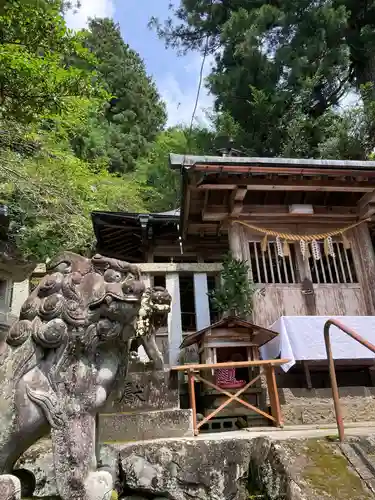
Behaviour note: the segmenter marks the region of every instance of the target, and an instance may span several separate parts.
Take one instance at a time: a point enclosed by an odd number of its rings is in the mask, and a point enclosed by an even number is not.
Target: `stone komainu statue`
[[[141,334],[145,336],[145,345],[151,344],[150,353],[159,362],[160,354],[151,339],[157,319],[170,311],[170,295],[161,289],[144,289],[137,266],[98,255],[90,259],[71,253],[65,253],[49,265],[51,273],[44,277],[22,307],[19,319],[9,330],[5,343],[0,344],[0,475],[0,499],[20,499],[19,480],[11,475],[13,466],[22,453],[40,438],[51,432],[57,487],[62,500],[107,500],[112,494],[112,477],[108,472],[98,470],[95,451],[95,416],[117,384],[124,383],[131,340]]]

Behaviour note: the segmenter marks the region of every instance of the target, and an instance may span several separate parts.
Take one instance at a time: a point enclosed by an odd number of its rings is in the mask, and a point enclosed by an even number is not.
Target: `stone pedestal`
[[[124,394],[122,401],[118,401],[118,394],[111,396],[99,417],[99,442],[116,442],[139,441],[152,439],[193,436],[192,415],[191,410],[181,410],[180,405],[177,372],[163,371],[133,372],[129,374],[122,388]]]
[[[192,410],[186,410],[176,409],[174,410],[162,410],[150,412],[136,413],[123,413],[101,414],[99,418],[99,443],[130,442],[166,438],[193,437]]]
[[[175,372],[165,371],[130,372],[127,377],[122,387],[120,387],[120,392],[123,391],[122,401],[119,401],[119,394],[112,394],[101,413],[135,413],[149,411],[180,409],[178,382]]]

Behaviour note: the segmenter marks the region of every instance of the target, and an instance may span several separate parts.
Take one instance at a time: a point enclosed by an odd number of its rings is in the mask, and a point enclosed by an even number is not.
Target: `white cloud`
[[[115,10],[113,0],[80,0],[81,6],[77,11],[71,10],[66,13],[65,18],[67,25],[70,29],[78,30],[86,27],[89,18],[98,17],[113,17]]]
[[[190,125],[196,100],[199,83],[200,72],[202,63],[202,56],[198,54],[191,59],[186,64],[183,72],[179,72],[179,80],[170,72],[162,79],[157,82],[162,99],[166,102],[168,117],[167,125],[170,126],[181,124]],[[209,120],[206,112],[211,110],[213,105],[213,96],[210,94],[205,86],[204,81],[210,72],[211,65],[213,60],[211,57],[207,57],[205,61],[202,82],[194,123],[199,124],[209,125]],[[190,81],[191,82],[187,88],[183,88],[179,81]]]

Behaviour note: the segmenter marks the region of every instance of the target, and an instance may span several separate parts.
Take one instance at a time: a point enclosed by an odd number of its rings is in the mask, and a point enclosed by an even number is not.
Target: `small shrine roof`
[[[255,342],[259,347],[265,344],[277,336],[278,333],[263,327],[259,326],[235,316],[229,316],[198,331],[186,336],[180,347],[180,349],[186,348],[199,342],[206,332],[218,328],[228,327],[229,329],[237,326],[251,330],[255,337]]]

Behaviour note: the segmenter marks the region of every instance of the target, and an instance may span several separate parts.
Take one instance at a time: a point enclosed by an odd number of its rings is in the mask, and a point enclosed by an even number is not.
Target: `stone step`
[[[367,485],[370,490],[375,494],[375,440],[373,436],[363,437],[349,438],[347,442],[341,444],[341,450],[361,478]]]
[[[370,465],[365,453],[363,451],[356,443],[344,443],[340,445],[340,446],[343,453],[353,468],[374,494],[375,492],[375,479],[374,470],[372,466]]]
[[[99,419],[99,441],[102,443],[119,442],[130,442],[164,438],[190,437],[193,436],[192,411],[188,410],[174,409],[176,410],[165,410],[136,413],[112,413],[100,414]]]

